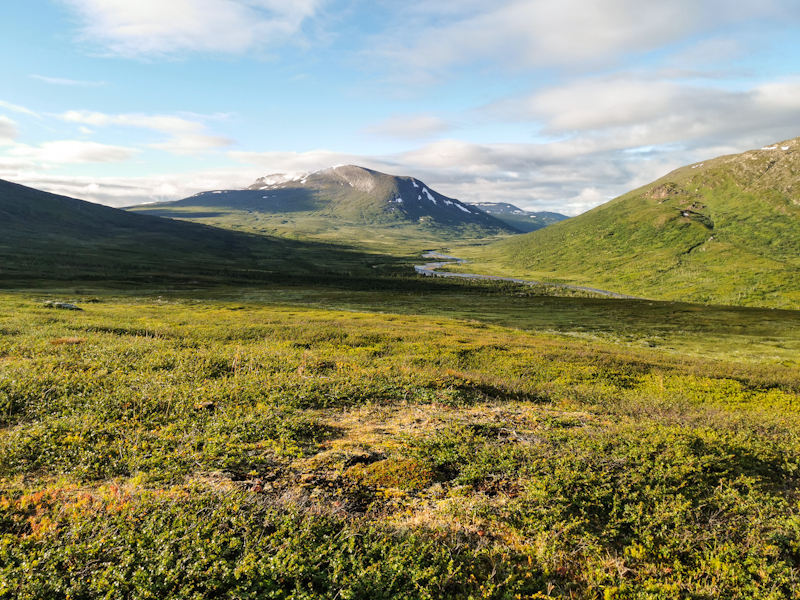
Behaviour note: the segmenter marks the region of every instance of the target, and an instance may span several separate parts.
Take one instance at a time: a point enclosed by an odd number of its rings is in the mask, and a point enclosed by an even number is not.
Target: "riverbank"
[[[588,287],[568,284],[533,281],[509,277],[464,273],[442,272],[435,270],[453,264],[467,264],[466,260],[434,252],[423,253],[422,258],[436,258],[440,261],[426,263],[422,265],[415,265],[415,271],[419,274],[427,276],[459,278],[478,280],[506,281],[531,286],[539,286],[543,285],[571,290],[588,292],[621,299],[639,299],[638,297],[626,295],[611,291]]]

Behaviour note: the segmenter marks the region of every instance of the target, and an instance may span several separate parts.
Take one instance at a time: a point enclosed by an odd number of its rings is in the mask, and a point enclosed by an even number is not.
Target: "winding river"
[[[419,274],[427,276],[450,277],[479,280],[507,281],[527,285],[542,285],[589,292],[616,298],[627,299],[638,299],[637,297],[622,294],[615,292],[593,288],[566,284],[531,281],[514,278],[488,275],[444,272],[437,272],[436,269],[453,264],[463,264],[469,261],[434,252],[427,252],[421,256],[427,259],[438,259],[437,261],[415,266],[415,271]]]

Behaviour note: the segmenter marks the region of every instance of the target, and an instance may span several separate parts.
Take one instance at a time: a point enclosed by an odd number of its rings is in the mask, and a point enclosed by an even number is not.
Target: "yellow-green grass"
[[[330,292],[263,290],[242,301],[172,296],[99,297],[80,312],[44,308],[41,296],[6,294],[0,303],[0,597],[36,598],[163,597],[198,598],[529,598],[555,596],[585,598],[779,598],[796,596],[800,540],[797,495],[800,460],[800,367],[765,355],[745,362],[734,359],[736,329],[719,314],[694,311],[694,318],[730,342],[720,360],[622,342],[524,330],[445,316],[441,298],[435,315],[381,314],[320,308]],[[471,296],[485,307],[504,298]],[[790,345],[798,338],[786,327],[781,340]],[[575,304],[589,299],[551,299]]]

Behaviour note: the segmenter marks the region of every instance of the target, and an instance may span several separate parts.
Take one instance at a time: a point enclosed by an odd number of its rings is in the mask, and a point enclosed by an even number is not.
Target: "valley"
[[[800,170],[800,137],[736,155],[724,156],[686,166],[579,216],[534,232],[478,247],[461,249],[459,256],[469,259],[471,272],[609,289],[635,296],[671,300],[686,300],[706,303],[794,308],[800,307],[800,287],[798,253],[800,198],[797,174]]]
[[[211,191],[185,200],[121,211],[0,181],[0,552],[0,598],[99,598],[113,589],[118,597],[435,598],[779,598],[796,592],[799,533],[795,504],[800,482],[800,311],[774,307],[793,304],[792,279],[758,307],[693,302],[673,290],[648,288],[640,272],[617,270],[599,279],[587,274],[586,259],[568,239],[591,229],[600,241],[608,232],[581,215],[523,235],[484,211],[435,193],[419,180],[347,166],[302,176],[262,178],[246,191]],[[679,188],[658,182],[597,210],[616,237],[644,235],[622,218],[635,210],[670,213],[679,245],[712,222],[720,243],[730,239],[722,213],[687,205]],[[527,250],[554,261],[552,271],[521,269]],[[653,292],[640,299],[614,293],[617,289]],[[547,274],[534,286],[514,274]],[[571,248],[574,273],[557,262]],[[612,293],[583,285],[606,280]],[[556,240],[543,256],[540,239]]]
[[[349,0],[48,0],[0,2],[0,277],[0,600],[800,600],[800,3],[796,0],[730,1],[544,0],[360,2]]]
[[[609,291],[565,284],[537,282],[527,281],[515,278],[459,272],[439,271],[452,265],[458,267],[468,262],[461,259],[435,253],[423,254],[423,258],[438,258],[439,262],[432,262],[421,265],[415,265],[415,272],[424,276],[458,278],[472,280],[484,280],[510,282],[540,289],[547,288],[551,293],[558,290],[578,292],[621,298],[633,298]]]

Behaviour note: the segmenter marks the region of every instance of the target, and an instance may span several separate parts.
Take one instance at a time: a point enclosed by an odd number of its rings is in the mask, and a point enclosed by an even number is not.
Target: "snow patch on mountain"
[[[285,183],[302,179],[308,175],[306,172],[291,172],[287,173],[281,173],[268,175],[257,179],[250,189],[260,186],[259,189],[266,189],[266,187],[274,186]]]

